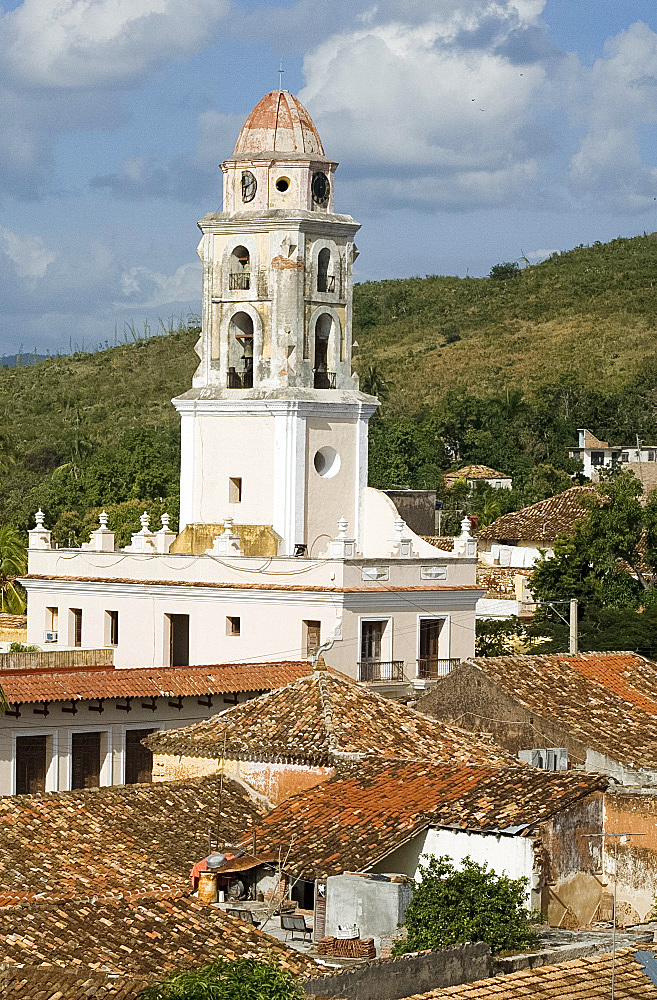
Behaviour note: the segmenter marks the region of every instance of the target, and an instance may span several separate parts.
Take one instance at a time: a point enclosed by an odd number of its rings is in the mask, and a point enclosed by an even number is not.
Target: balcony
[[[404,660],[391,661],[365,660],[358,663],[358,673],[359,681],[368,683],[383,682],[404,681]]]
[[[250,290],[250,272],[237,272],[229,274],[229,290]]]
[[[462,662],[459,658],[431,658],[417,659],[417,677],[423,679],[434,679],[446,676],[453,669]]]
[[[314,371],[314,387],[320,389],[336,389],[336,372],[325,371],[316,369]]]
[[[253,371],[252,369],[239,372],[230,368],[227,377],[227,388],[232,389],[249,389],[253,387]]]

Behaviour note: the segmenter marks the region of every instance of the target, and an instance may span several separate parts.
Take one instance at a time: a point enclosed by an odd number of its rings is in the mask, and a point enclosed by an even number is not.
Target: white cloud
[[[48,267],[56,260],[56,254],[46,247],[41,237],[37,235],[22,236],[0,225],[0,239],[4,245],[4,253],[12,261],[17,278],[27,279],[30,284],[44,276]]]
[[[372,206],[383,197],[392,205],[458,210],[506,203],[567,208],[587,195],[619,211],[645,210],[657,186],[657,169],[645,164],[640,129],[657,124],[657,35],[646,24],[635,24],[607,42],[603,55],[591,68],[583,65],[576,55],[557,51],[549,41],[542,19],[544,0],[437,0],[402,4],[397,0],[383,0],[357,11],[351,30],[332,35],[307,53],[304,62],[306,84],[300,96],[315,116],[327,151],[344,162],[349,179],[358,178],[361,195]]]
[[[69,89],[115,83],[125,84],[145,72],[152,63],[189,54],[205,43],[216,23],[227,12],[228,0],[64,0],[25,0],[18,8],[5,14],[0,21],[3,36],[4,60],[15,76],[33,85]]]
[[[197,302],[200,296],[201,278],[201,262],[182,265],[171,275],[156,272],[144,266],[132,267],[120,275],[120,298],[114,303],[118,307],[129,305],[141,309],[156,308],[163,305],[175,303],[187,304]]]

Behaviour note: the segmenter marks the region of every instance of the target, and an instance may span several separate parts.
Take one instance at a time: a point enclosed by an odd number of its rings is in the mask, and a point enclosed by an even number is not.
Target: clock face
[[[247,203],[253,200],[255,196],[257,188],[257,182],[255,177],[251,171],[245,171],[242,175],[241,183],[242,187],[242,198],[243,202]]]
[[[319,204],[324,204],[328,201],[330,190],[330,183],[327,175],[323,172],[317,172],[313,174],[312,183],[312,196],[314,201]]]

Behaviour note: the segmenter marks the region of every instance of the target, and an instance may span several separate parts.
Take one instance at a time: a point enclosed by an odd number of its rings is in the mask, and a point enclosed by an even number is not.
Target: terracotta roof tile
[[[249,760],[290,761],[312,765],[329,765],[345,759],[345,755],[364,755],[391,759],[410,758],[434,761],[510,765],[517,763],[508,753],[486,739],[445,724],[381,696],[350,680],[335,676],[324,670],[318,670],[306,677],[205,720],[183,728],[155,732],[144,742],[156,753]]]
[[[122,976],[112,976],[87,970],[70,971],[59,968],[21,965],[0,967],[0,994],[8,1000],[84,1000],[89,997],[98,1000],[126,1000],[136,998],[149,983],[143,979],[133,979]]]
[[[263,691],[279,687],[306,675],[311,668],[307,661],[255,664],[239,664],[158,668],[139,668],[77,667],[65,670],[37,668],[33,669],[0,671],[0,686],[11,703],[138,697],[146,698],[191,696],[251,691]]]
[[[446,481],[452,481],[460,479],[510,479],[511,477],[484,465],[472,464],[464,467],[458,470],[447,472],[444,477]]]
[[[586,795],[605,789],[608,781],[597,775],[577,775],[573,773],[551,773],[532,768],[506,768],[424,764],[418,761],[365,763],[343,767],[335,777],[305,793],[286,800],[259,823],[256,833],[259,850],[276,852],[283,847],[289,871],[309,877],[338,874],[346,870],[359,871],[372,865],[417,833],[431,825],[477,830],[532,827]]]
[[[75,900],[25,903],[0,910],[0,945],[5,965],[26,963],[32,966],[58,966],[68,971],[112,974],[136,979],[157,980],[171,972],[204,964],[215,957],[272,960],[297,975],[318,975],[318,966],[312,960],[244,922],[229,916],[220,909],[182,894],[154,900],[150,898]]]
[[[218,777],[210,776],[199,779],[0,798],[0,906],[36,898],[52,899],[152,892],[158,894],[189,889],[188,873],[192,865],[207,853],[208,830],[217,820]],[[221,819],[218,825],[218,836],[229,842],[264,813],[245,785],[224,776]]]
[[[588,747],[630,767],[657,768],[657,664],[631,652],[589,653],[572,656],[565,654],[533,655],[474,658],[457,667],[456,671],[469,670],[472,664],[514,701],[540,716],[554,720],[568,729],[572,737]],[[420,702],[423,710],[430,714],[434,705],[438,711],[442,685],[452,683],[449,677],[437,682],[435,689]]]
[[[503,540],[513,540],[540,543],[553,542],[557,537],[571,534],[577,520],[583,517],[598,494],[596,488],[585,486],[578,486],[519,510],[502,516],[480,531],[477,537],[482,540],[498,541]]]
[[[439,989],[405,998],[405,1000],[494,1000],[523,1000],[530,997],[540,1000],[609,1000],[611,993],[612,955],[606,954],[577,959],[555,965],[544,966],[462,985]],[[617,951],[615,962],[615,995],[618,1000],[657,1000],[657,986],[646,973],[640,959],[641,955],[635,955],[635,948]]]

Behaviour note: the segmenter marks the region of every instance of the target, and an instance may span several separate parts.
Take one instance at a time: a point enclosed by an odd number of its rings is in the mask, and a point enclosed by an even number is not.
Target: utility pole
[[[570,598],[569,630],[569,653],[573,655],[578,653],[578,600],[575,598]]]
[[[602,842],[603,856],[603,862],[602,866],[604,875],[604,859],[606,851],[606,838],[614,839],[614,884],[613,901],[612,924],[612,964],[611,987],[611,1000],[615,1000],[615,968],[616,946],[617,900],[618,864],[618,846],[619,840],[624,843],[629,836],[645,836],[645,833],[625,832],[610,833],[604,830],[599,834],[584,834],[587,839],[599,838]]]

